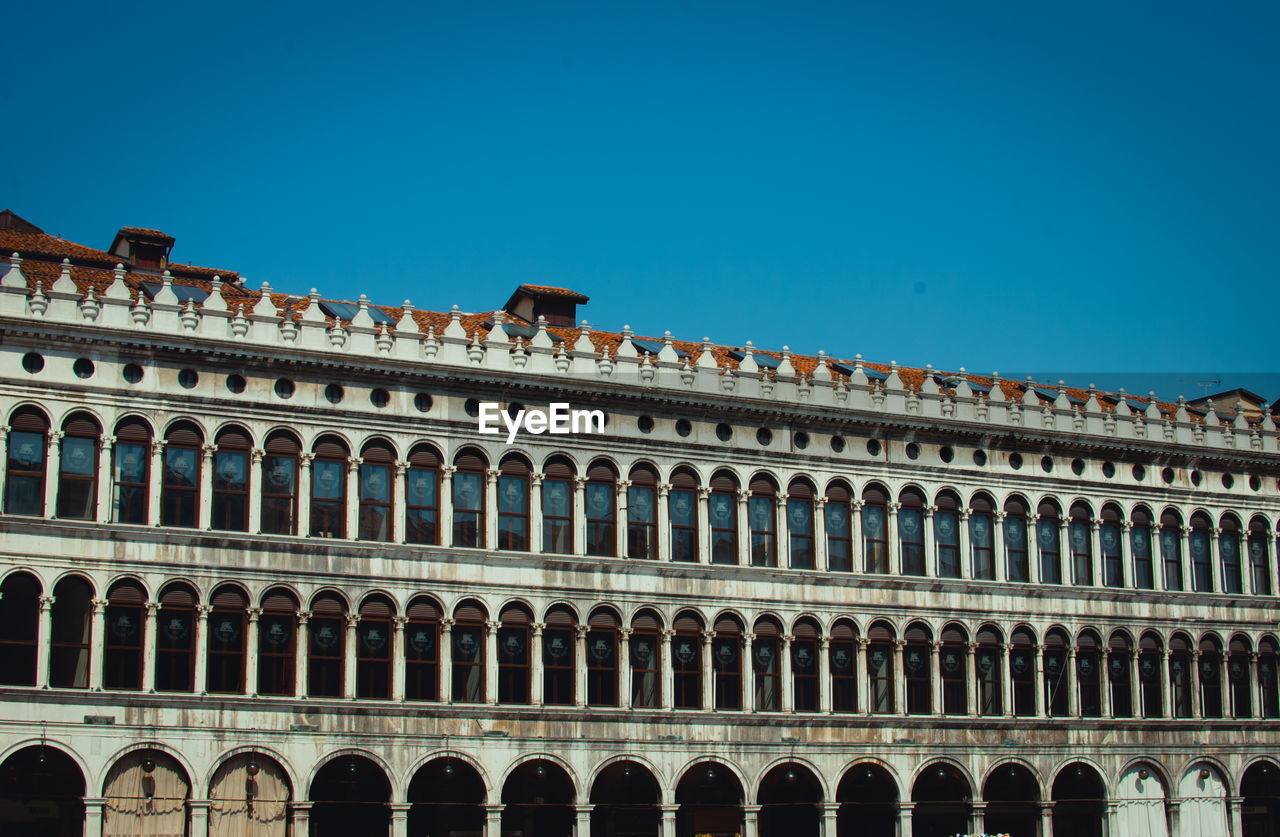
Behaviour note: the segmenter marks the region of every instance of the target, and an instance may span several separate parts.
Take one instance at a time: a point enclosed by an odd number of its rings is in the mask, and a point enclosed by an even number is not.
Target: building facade
[[[1280,835],[1280,695],[1276,564],[1280,449],[1271,415],[956,373],[602,331],[578,321],[586,296],[523,285],[501,309],[472,315],[247,289],[235,274],[169,263],[170,236],[124,228],[105,252],[63,241],[6,212],[0,219],[0,245],[14,254],[0,284],[0,410],[5,424],[0,554],[0,832],[103,835],[482,835],[492,837],[1054,834],[1059,835]],[[526,417],[558,403],[602,413],[603,424],[575,434],[478,432],[486,402]]]

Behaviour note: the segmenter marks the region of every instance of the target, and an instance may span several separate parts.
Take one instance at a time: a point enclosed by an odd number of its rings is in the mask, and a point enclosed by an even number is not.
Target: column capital
[[[252,464],[256,465],[261,463],[265,455],[265,450],[260,448],[253,448],[250,452],[251,460]]]
[[[42,595],[38,597],[39,610],[44,611],[50,610],[55,601],[55,597],[48,595]]]
[[[158,455],[162,454],[167,444],[167,440],[161,439],[151,441],[151,447],[153,455]]]
[[[439,620],[440,627],[443,632],[450,632],[456,623],[454,619],[447,616]]]
[[[707,486],[701,486],[697,488],[698,499],[703,500],[708,500],[712,492],[711,488]]]
[[[153,617],[157,611],[161,609],[161,603],[154,601],[146,601],[144,605],[147,617]]]
[[[541,486],[546,477],[546,474],[541,472],[536,472],[531,475],[531,481],[533,486]]]
[[[405,626],[409,620],[408,616],[400,615],[392,616],[393,629],[399,631],[403,631]]]
[[[398,478],[403,477],[406,473],[409,467],[409,462],[399,460],[394,463],[394,475]]]
[[[247,607],[248,622],[252,623],[258,621],[262,613],[262,609],[259,607]]]
[[[213,608],[207,604],[200,604],[196,606],[196,613],[199,619],[203,620],[207,620],[209,614]]]
[[[361,620],[361,616],[358,614],[350,614],[346,616],[346,625],[348,629],[353,629],[358,626],[358,625]]]

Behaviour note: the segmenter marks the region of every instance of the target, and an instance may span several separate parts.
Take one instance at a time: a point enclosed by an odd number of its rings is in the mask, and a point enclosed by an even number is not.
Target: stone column
[[[1105,569],[1103,565],[1100,533],[1101,519],[1094,518],[1090,521],[1091,543],[1091,573],[1094,586],[1105,586]]]
[[[996,510],[993,515],[993,523],[992,540],[993,550],[994,580],[998,582],[1007,581],[1010,576],[1007,565],[1007,554],[1003,523],[1007,515],[1001,510]]]
[[[699,563],[711,563],[711,529],[709,509],[709,499],[711,492],[710,487],[699,487],[697,491],[698,503],[697,531],[698,543],[698,552],[697,559]]]
[[[1014,716],[1014,708],[1012,685],[1011,653],[1014,646],[1010,643],[1001,644],[1000,671],[1002,706],[1002,715],[1006,717]]]
[[[703,709],[710,710],[715,709],[713,645],[714,631],[702,631],[702,643],[700,664],[701,676],[700,702]]]
[[[204,444],[201,449],[202,453],[199,480],[199,488],[197,496],[197,528],[202,531],[207,531],[212,528],[213,482],[215,455],[217,448],[215,444]]]
[[[503,805],[499,804],[485,805],[485,814],[484,837],[501,837],[501,821],[503,809]],[[296,837],[302,837],[296,833],[295,833]]]
[[[1069,536],[1068,519],[1064,517],[1059,520],[1059,550],[1058,557],[1060,574],[1064,585],[1074,585],[1074,559],[1071,552],[1071,544]]]
[[[851,533],[851,554],[850,561],[852,573],[865,573],[862,516],[862,509],[865,503],[859,498],[854,498],[851,503],[852,510]]]
[[[738,499],[737,530],[738,553],[737,564],[742,565],[751,565],[751,552],[748,502],[751,495],[749,490],[738,490]]]
[[[1192,718],[1203,718],[1203,712],[1199,673],[1200,655],[1199,650],[1194,650],[1190,656],[1191,668],[1189,676],[1191,695]]]
[[[865,638],[859,637],[856,641],[856,660],[855,709],[858,714],[866,714],[870,712],[869,702],[870,684],[867,665],[867,648],[869,641]]]
[[[1137,588],[1136,566],[1133,566],[1134,558],[1132,547],[1132,535],[1133,523],[1127,520],[1121,525],[1120,542],[1117,547],[1121,558],[1120,562],[1121,572],[1121,586],[1125,588]],[[1154,560],[1153,562],[1153,577],[1154,575]]]
[[[987,803],[980,801],[974,801],[972,804],[972,823],[970,827],[975,834],[985,834],[985,818]]]
[[[790,536],[786,508],[788,496],[786,493],[779,493],[775,499],[775,513],[776,565],[780,568],[790,568]]]
[[[56,502],[58,486],[60,481],[60,442],[64,435],[61,431],[51,429],[47,438],[46,477],[44,483],[44,491],[43,514],[44,518],[54,518],[56,514]]]
[[[443,703],[451,703],[453,699],[452,676],[452,655],[453,647],[452,636],[453,618],[445,617],[440,620],[441,640],[438,655],[439,679],[439,700]]]
[[[590,837],[591,833],[591,817],[594,806],[590,804],[580,804],[575,806],[575,815],[576,813],[574,833],[575,837]]]
[[[106,804],[106,800],[102,798],[84,798],[85,811],[84,832],[85,837],[100,837],[103,827],[104,811]]]
[[[573,527],[572,550],[574,555],[581,556],[586,555],[586,524],[585,487],[588,480],[584,477],[574,477]]]
[[[207,837],[209,830],[209,813],[211,802],[207,800],[190,799],[187,803],[190,814],[191,827],[189,833],[191,837]]]
[[[391,530],[392,542],[398,544],[406,543],[407,525],[407,471],[410,464],[406,461],[398,461],[394,463],[392,497],[393,512]]]
[[[780,673],[780,693],[779,707],[782,712],[789,713],[794,711],[794,682],[791,657],[791,650],[795,635],[785,634],[781,636],[780,654],[781,658]]]
[[[111,500],[113,484],[112,463],[112,449],[116,438],[105,434],[100,437],[99,448],[99,460],[97,470],[98,477],[96,483],[97,494],[95,507],[97,523],[111,523]]]
[[[1103,821],[1103,837],[1107,837],[1110,835],[1115,835],[1119,837],[1119,833],[1117,817],[1118,811],[1118,803],[1109,800],[1106,804],[1106,815]]]
[[[150,693],[155,691],[156,650],[156,633],[157,619],[156,615],[160,607],[159,602],[149,602],[144,603],[145,621],[142,635],[143,649],[143,677],[141,685],[142,691]]]
[[[1040,812],[1040,837],[1053,837],[1053,821],[1052,817],[1053,809],[1053,802],[1039,802]]]
[[[896,714],[905,714],[907,709],[906,702],[905,673],[903,663],[903,650],[905,646],[905,641],[897,638],[894,642],[893,659],[893,681],[895,704],[893,710]]]
[[[1073,718],[1081,717],[1081,711],[1079,695],[1079,679],[1075,670],[1077,655],[1076,645],[1072,644],[1067,651],[1065,676],[1068,690],[1068,715]]]
[[[1189,537],[1192,530],[1190,526],[1182,526],[1181,531],[1180,558],[1180,569],[1184,591],[1190,591],[1194,589],[1190,553],[1190,542]]]
[[[149,485],[147,511],[149,525],[158,526],[161,522],[161,502],[163,471],[163,454],[166,444],[166,440],[153,440],[151,444],[151,459],[148,474],[148,481]]]
[[[940,654],[942,643],[935,640],[930,643],[930,695],[931,705],[930,710],[932,714],[944,714],[944,707],[942,696],[942,675],[940,663]],[[903,679],[905,684],[905,670]]]
[[[207,690],[207,630],[208,616],[212,608],[208,605],[203,605],[196,606],[196,620],[193,632],[194,665],[193,678],[193,693],[198,694],[204,694]]]
[[[497,638],[501,622],[494,620],[490,620],[485,623],[486,628],[484,670],[485,680],[484,684],[485,704],[492,705],[497,705],[498,665],[497,659],[498,655]]]
[[[38,599],[39,616],[38,617],[36,675],[36,681],[35,685],[39,688],[49,688],[49,674],[52,633],[52,617],[51,612],[55,599],[48,595],[41,595]]]
[[[261,532],[261,513],[263,482],[262,477],[262,464],[265,453],[263,449],[254,448],[250,452],[249,494],[247,516],[247,529],[249,534],[257,534]]]
[[[1112,682],[1109,663],[1110,652],[1108,648],[1104,647],[1099,652],[1099,676],[1102,718],[1115,718]]]
[[[898,513],[902,506],[901,502],[889,501],[887,508],[887,530],[886,535],[887,557],[887,571],[889,575],[898,576],[902,574],[903,565],[899,538]]]
[[[900,801],[899,805],[898,834],[902,837],[911,837],[914,833],[912,822],[912,816],[915,803],[907,801]]]
[[[661,805],[661,837],[676,837],[676,817],[679,805]]]
[[[576,628],[576,637],[574,657],[574,686],[575,706],[584,707],[587,702],[587,653],[586,638],[588,631],[588,626],[579,624]]]
[[[408,837],[408,817],[411,806],[412,807],[411,803],[390,803],[389,807],[391,812],[390,823],[390,831],[391,837]]]
[[[297,652],[295,658],[295,693],[297,698],[305,698],[308,694],[309,649],[310,641],[308,624],[311,613],[306,611],[299,611],[297,627]]]
[[[1028,516],[1024,536],[1027,541],[1028,569],[1028,581],[1032,584],[1041,584],[1041,572],[1037,523],[1039,519],[1038,513],[1033,513]]]
[[[103,675],[105,659],[106,614],[108,603],[106,599],[95,599],[91,601],[92,607],[92,622],[90,643],[89,680],[91,691],[101,691],[103,687]]]
[[[544,550],[543,536],[542,491],[545,473],[533,473],[531,478],[530,518],[529,535],[529,551],[541,554]]]
[[[823,496],[817,496],[814,502],[813,529],[813,561],[815,570],[829,570],[829,560],[827,554],[825,508],[827,498]]]
[[[923,512],[923,522],[924,530],[922,534],[924,541],[924,553],[925,577],[933,577],[937,575],[936,538],[934,527],[934,515],[937,510],[937,505],[927,505]]]
[[[631,684],[632,677],[629,640],[632,632],[629,628],[619,628],[618,676],[619,680],[619,708],[627,709],[631,708]]]
[[[395,701],[403,701],[405,697],[406,665],[404,649],[404,632],[408,620],[406,616],[397,615],[392,617],[392,633],[390,669],[390,698]]]
[[[451,546],[453,542],[453,504],[452,477],[456,470],[456,466],[443,466],[440,470],[440,492],[438,498],[439,544],[443,546]]]
[[[1181,800],[1176,798],[1169,798],[1166,803],[1169,813],[1169,823],[1170,829],[1169,834],[1173,837],[1182,837],[1183,833],[1180,822],[1180,806]],[[1049,837],[1047,831],[1045,837]]]
[[[1228,659],[1227,647],[1225,647],[1220,657],[1218,684],[1222,718],[1231,718],[1233,714],[1230,699]]]
[[[1138,657],[1141,650],[1137,647],[1133,647],[1129,655],[1128,672],[1129,676],[1130,710],[1133,718],[1139,718],[1143,716],[1142,686],[1139,678]]]
[[[1245,833],[1243,827],[1242,812],[1244,796],[1225,796],[1224,803],[1227,807],[1229,813],[1231,826],[1231,834],[1235,837],[1240,837]]]
[[[311,468],[314,458],[314,454],[303,452],[299,457],[299,482],[297,492],[297,507],[298,529],[297,534],[302,537],[310,537],[310,513],[312,485]]]
[[[819,712],[827,714],[832,713],[832,687],[830,669],[829,651],[831,640],[831,636],[822,636],[819,643],[818,666],[819,692]]]
[[[289,809],[291,816],[291,825],[290,834],[300,836],[309,834],[309,814],[313,803],[309,802],[293,802],[289,804]]]
[[[357,646],[358,642],[357,629],[360,619],[359,614],[348,614],[346,618],[346,624],[344,642],[343,687],[342,697],[352,700],[356,695],[358,658],[357,653]]]
[[[960,558],[959,563],[959,571],[961,579],[968,579],[973,577],[973,552],[969,532],[969,518],[972,510],[964,508],[959,511],[958,518],[958,541]]]
[[[496,469],[489,469],[486,473],[486,491],[483,518],[481,522],[481,528],[484,534],[484,540],[479,546],[491,550],[496,550],[498,545],[498,493],[497,488],[500,471]]]
[[[627,557],[628,502],[628,490],[631,484],[629,480],[619,479],[615,493],[616,505],[616,520],[615,533],[616,537],[615,554],[619,558]]]
[[[545,676],[543,662],[543,638],[545,623],[536,622],[531,625],[529,654],[530,664],[530,699],[533,706],[542,706],[544,702]]]
[[[661,632],[658,651],[660,658],[660,674],[661,672],[659,704],[662,709],[669,709],[673,708],[674,680],[673,663],[671,649],[671,643],[675,634],[674,630],[666,629]]]
[[[743,805],[744,817],[744,825],[742,837],[758,837],[758,819],[759,811],[761,806],[757,805]]]
[[[742,639],[741,665],[742,705],[744,712],[752,712],[756,711],[755,702],[755,676],[753,662],[752,646],[755,635],[749,632],[744,632]]]
[[[838,814],[840,806],[838,803],[827,802],[821,805],[822,817],[822,822],[821,833],[822,837],[837,837],[838,833]]]
[[[11,428],[7,425],[0,424],[0,463],[7,463],[7,436]],[[5,493],[5,482],[7,467],[0,467],[0,504],[2,504]],[[0,506],[1,511],[3,506]]]
[[[344,517],[345,539],[354,540],[358,538],[359,532],[359,511],[360,507],[359,476],[362,459],[354,456],[347,459]]]
[[[657,491],[656,530],[657,545],[656,557],[659,562],[670,562],[672,559],[669,496],[671,484],[659,484]]]
[[[1048,714],[1048,695],[1045,680],[1045,646],[1041,644],[1035,647],[1035,677],[1033,693],[1035,697],[1036,718],[1046,718]]]
[[[978,698],[978,672],[976,658],[977,643],[969,641],[966,645],[966,662],[965,669],[968,686],[965,690],[965,711],[967,715],[974,716],[980,714],[981,704]]]
[[[1259,652],[1255,651],[1250,653],[1250,661],[1247,675],[1249,679],[1251,694],[1251,717],[1264,719],[1262,687],[1258,674]]]
[[[245,680],[246,694],[253,696],[258,695],[259,679],[259,658],[258,654],[259,638],[259,624],[261,609],[256,607],[250,607],[247,611],[247,628],[245,638]]]

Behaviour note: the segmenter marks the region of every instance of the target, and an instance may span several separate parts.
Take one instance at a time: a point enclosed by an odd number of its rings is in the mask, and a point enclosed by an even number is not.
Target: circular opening
[[[1261,480],[1259,476],[1255,475],[1251,475],[1249,478],[1249,485],[1250,489],[1256,492],[1261,491]]]
[[[182,369],[178,374],[178,382],[183,388],[190,389],[195,387],[198,382],[198,374],[193,369]]]
[[[905,452],[907,457],[912,460],[918,459],[920,454],[920,449],[917,443],[908,443],[905,447]]]
[[[388,391],[382,388],[374,388],[370,394],[370,400],[374,407],[381,408],[385,407],[389,404],[390,398]]]
[[[682,437],[686,437],[690,435],[691,431],[691,423],[685,419],[679,419],[676,423],[675,429],[678,435]]]
[[[1109,479],[1115,476],[1115,468],[1114,463],[1108,461],[1103,463],[1102,470],[1104,477]]]
[[[1194,486],[1198,486],[1201,484],[1203,477],[1201,472],[1197,470],[1193,470],[1191,474],[1191,481]]]
[[[1234,484],[1234,479],[1232,475],[1224,472],[1221,479],[1221,482],[1224,488],[1229,489],[1233,488]]]
[[[728,441],[732,436],[732,429],[727,423],[719,423],[716,428],[716,437],[722,441]]]
[[[40,372],[44,366],[44,359],[39,353],[33,352],[27,352],[22,359],[22,365],[25,371],[32,374]]]
[[[244,377],[238,374],[232,374],[227,377],[225,383],[228,390],[234,394],[240,394],[246,389],[246,381]]]
[[[834,453],[840,453],[844,451],[846,444],[842,436],[834,436],[831,441],[831,447]]]
[[[326,386],[324,393],[326,399],[331,403],[335,404],[339,403],[343,400],[345,393],[344,389],[340,384],[332,383]]]
[[[277,396],[283,399],[291,398],[294,393],[296,388],[294,382],[286,378],[281,378],[276,381],[274,385],[274,390]]]
[[[810,439],[807,433],[803,431],[799,431],[794,434],[793,441],[796,448],[801,450],[806,449],[809,445]]]
[[[505,412],[510,418],[514,419],[525,409],[525,405],[519,402],[509,402]]]
[[[1172,484],[1175,478],[1175,471],[1170,467],[1163,468],[1161,473],[1162,481],[1166,484]]]
[[[1132,466],[1132,476],[1137,481],[1141,481],[1145,479],[1145,467],[1139,463]]]
[[[987,465],[987,455],[984,450],[979,449],[974,451],[972,457],[974,464],[980,467]]]
[[[759,428],[756,433],[756,439],[761,446],[768,446],[772,440],[772,432],[766,428]]]
[[[73,371],[80,379],[86,379],[90,377],[94,374],[95,368],[94,363],[90,360],[86,358],[78,358],[73,365]]]
[[[654,427],[654,420],[651,416],[643,415],[637,418],[638,429],[643,433],[651,433]]]
[[[143,377],[143,368],[138,364],[134,363],[130,363],[123,366],[122,374],[125,381],[130,384],[135,384],[141,381]]]
[[[1052,458],[1046,455],[1042,457],[1040,464],[1043,471],[1047,473],[1052,472],[1054,463]]]
[[[479,404],[478,400],[473,398],[474,399],[467,399],[464,404],[464,409],[467,415],[473,417],[477,417],[479,413]]]
[[[880,455],[882,447],[880,441],[876,439],[869,439],[866,444],[866,449],[868,454],[874,457]]]
[[[1019,453],[1015,452],[1009,455],[1009,466],[1015,470],[1020,470],[1024,462],[1022,457]]]
[[[953,461],[954,457],[954,449],[949,446],[943,446],[939,452],[939,456],[944,463],[949,463]]]
[[[416,393],[414,399],[414,405],[417,410],[421,412],[426,412],[430,410],[433,404],[431,396],[426,393]]]
[[[1083,474],[1085,467],[1083,460],[1079,458],[1072,459],[1071,468],[1072,472],[1076,475],[1079,476]]]

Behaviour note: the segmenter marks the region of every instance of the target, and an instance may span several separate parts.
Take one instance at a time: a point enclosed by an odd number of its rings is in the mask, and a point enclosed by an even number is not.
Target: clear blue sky
[[[105,248],[118,225],[156,226],[177,237],[174,259],[240,270],[253,284],[396,303],[407,297],[423,308],[493,309],[522,281],[567,286],[593,297],[583,314],[600,327],[780,347],[976,371],[1053,369],[1182,373],[1276,371],[1274,313],[1280,294],[1280,4],[1046,3],[661,2],[507,3],[462,2],[334,4],[15,4],[5,9],[3,169],[0,202],[52,233]]]

